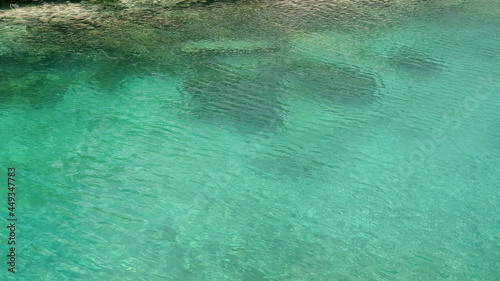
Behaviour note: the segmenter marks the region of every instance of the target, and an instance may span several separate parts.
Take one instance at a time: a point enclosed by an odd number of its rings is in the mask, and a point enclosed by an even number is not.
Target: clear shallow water
[[[92,12],[80,29],[70,30],[45,19],[25,20],[3,12],[0,94],[0,169],[17,168],[18,280],[496,280],[500,274],[499,198],[500,128],[498,107],[500,103],[499,6],[495,1],[464,2],[442,1],[390,4],[269,1],[271,2],[181,6],[173,9],[126,11],[99,18]],[[0,275],[12,278],[5,268]],[[105,24],[111,18],[119,24]]]

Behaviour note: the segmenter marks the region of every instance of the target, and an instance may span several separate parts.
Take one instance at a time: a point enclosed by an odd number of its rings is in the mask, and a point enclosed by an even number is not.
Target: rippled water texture
[[[4,180],[8,166],[17,168],[16,280],[411,280],[498,280],[500,273],[500,113],[500,4],[494,0],[462,1],[457,0],[275,1],[145,1],[120,6],[117,1],[9,7],[0,10],[0,167]],[[5,262],[7,230],[1,230],[2,265],[0,279],[13,280]],[[1,217],[7,218],[7,189],[1,188]]]

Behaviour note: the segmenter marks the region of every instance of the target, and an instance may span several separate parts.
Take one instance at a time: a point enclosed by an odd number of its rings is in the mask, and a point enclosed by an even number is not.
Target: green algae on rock
[[[45,54],[56,54],[62,52],[70,52],[85,49],[95,49],[110,50],[142,56],[152,56],[161,57],[156,50],[158,45],[168,44],[172,41],[156,33],[154,29],[163,28],[171,24],[167,13],[151,14],[149,9],[106,9],[96,5],[84,4],[69,4],[56,5],[48,4],[44,5],[19,8],[0,12],[0,23],[13,21],[27,30],[22,38],[26,46],[32,53]],[[150,16],[143,18],[142,14]]]
[[[16,51],[21,51],[24,47],[23,37],[28,34],[25,25],[21,23],[13,22],[7,23],[0,23],[0,56],[10,54]]]

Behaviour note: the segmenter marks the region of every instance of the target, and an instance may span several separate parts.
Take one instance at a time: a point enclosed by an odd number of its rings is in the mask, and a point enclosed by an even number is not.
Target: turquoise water
[[[26,8],[0,10],[0,167],[6,182],[8,167],[16,167],[17,275],[7,272],[7,228],[1,230],[2,280],[42,280],[500,280],[500,95],[500,4],[495,1],[337,1],[244,1],[229,3],[179,5],[172,8],[150,8],[96,11],[73,3],[72,9],[89,12],[88,20],[76,19],[73,14],[60,14],[72,24],[43,18],[47,12]],[[1,189],[2,218],[8,218],[6,187]]]

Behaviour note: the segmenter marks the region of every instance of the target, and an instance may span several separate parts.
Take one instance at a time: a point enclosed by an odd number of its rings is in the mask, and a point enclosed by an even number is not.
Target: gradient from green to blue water
[[[236,5],[265,5],[269,14],[253,27],[254,18],[241,17],[241,34],[263,46],[244,51],[236,49],[183,51],[180,42],[165,60],[118,57],[98,48],[34,58],[4,52],[0,66],[4,81],[0,90],[0,170],[13,166],[17,171],[17,280],[498,280],[500,276],[500,95],[500,7],[495,1],[467,2],[417,2],[403,9],[373,5],[350,17],[349,11],[337,17],[325,2],[308,2],[319,7],[311,13],[285,5],[286,1],[255,4],[244,3],[187,9],[199,15],[197,26],[183,26],[187,43],[207,39],[195,31],[212,14],[228,15]],[[2,258],[1,279],[12,278],[4,262],[7,251],[6,229],[1,227]],[[2,189],[1,216],[7,218],[6,187]],[[168,29],[157,33],[167,37],[179,31]],[[220,44],[234,38],[208,38]],[[320,22],[333,17],[337,26]],[[222,18],[213,29],[227,26]],[[168,46],[158,46],[158,53],[170,50]],[[272,33],[272,26],[289,33]]]

